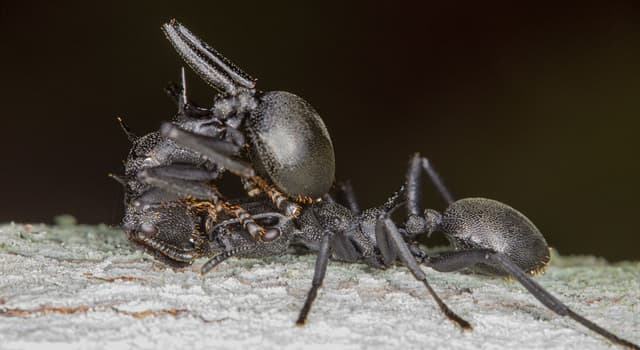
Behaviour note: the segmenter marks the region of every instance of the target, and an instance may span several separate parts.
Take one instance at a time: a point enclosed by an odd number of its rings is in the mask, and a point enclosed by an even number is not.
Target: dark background
[[[391,4],[262,1],[189,3],[176,1],[166,5],[155,3],[66,4],[0,4],[1,59],[2,153],[0,221],[50,222],[56,214],[70,213],[84,223],[118,223],[122,213],[121,188],[106,176],[108,172],[120,172],[129,146],[114,119],[121,115],[139,135],[151,131],[173,115],[175,107],[162,91],[169,80],[177,80],[181,63],[158,27],[173,16],[258,79],[261,90],[287,90],[307,98],[321,114],[330,130],[337,156],[337,179],[351,178],[364,206],[379,204],[402,183],[409,155],[418,151],[429,157],[457,196],[487,196],[507,203],[527,214],[561,253],[597,254],[612,260],[640,258],[638,220],[640,167],[638,163],[640,101],[640,12],[629,3],[599,2],[577,6],[503,5],[440,1],[411,6],[394,0]],[[196,101],[208,104],[214,93],[189,71],[190,93]],[[429,206],[442,210],[443,204],[430,188],[424,195]]]

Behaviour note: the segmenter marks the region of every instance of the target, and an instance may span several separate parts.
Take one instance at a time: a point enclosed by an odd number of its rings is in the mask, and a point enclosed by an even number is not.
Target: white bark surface
[[[474,275],[427,271],[431,284],[449,306],[475,327],[469,332],[460,331],[440,313],[424,287],[401,265],[382,272],[360,265],[330,262],[325,282],[313,307],[307,325],[301,329],[293,324],[310,286],[315,256],[285,256],[261,260],[231,258],[204,277],[197,272],[200,264],[180,271],[168,268],[130,246],[121,231],[103,226],[78,226],[70,224],[58,226],[7,224],[0,226],[0,349],[44,348],[85,349],[236,349],[240,348],[275,349],[408,349],[417,348],[452,349],[588,349],[616,348],[604,339],[569,319],[559,317],[544,307],[516,282]],[[547,273],[537,278],[540,283],[576,311],[626,339],[640,344],[640,261],[611,264],[593,257],[554,257]]]

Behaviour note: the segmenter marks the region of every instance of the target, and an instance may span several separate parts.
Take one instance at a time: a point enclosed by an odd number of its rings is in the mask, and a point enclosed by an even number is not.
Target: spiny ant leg
[[[301,207],[297,204],[293,203],[288,200],[286,195],[277,190],[274,186],[269,185],[265,180],[258,176],[254,176],[249,179],[255,186],[263,192],[267,194],[276,207],[284,212],[287,216],[292,217],[297,217],[301,211]],[[311,199],[302,198],[298,198],[299,201],[307,203],[311,203]]]
[[[179,105],[181,108],[182,111],[184,108],[188,103],[187,94],[186,75],[184,67],[181,67],[181,88],[179,100]]]
[[[135,206],[140,207],[143,206],[169,202],[183,198],[185,196],[168,191],[158,188],[151,188],[144,192],[130,202]]]
[[[422,167],[425,171],[429,177],[432,183],[449,206],[451,204],[455,201],[453,196],[444,184],[442,179],[432,166],[430,162],[427,158],[423,157],[421,159]]]
[[[220,200],[220,195],[216,188],[205,184],[206,183],[180,179],[156,174],[151,169],[146,169],[138,173],[138,179],[142,182],[163,190],[169,192],[174,193],[181,197],[191,197],[200,200],[210,201],[216,203]]]
[[[391,248],[412,273],[417,280],[422,281],[429,292],[437,303],[441,311],[453,322],[464,330],[469,330],[473,328],[467,321],[463,319],[451,310],[448,307],[438,296],[428,282],[425,274],[419,266],[415,258],[412,254],[402,236],[393,222],[386,215],[382,215],[377,219],[383,222],[384,226],[380,226],[384,231],[387,236],[387,240]]]
[[[410,216],[421,216],[423,210],[421,206],[422,200],[421,201],[422,195],[421,172],[421,158],[419,153],[415,153],[411,159],[409,165],[406,176],[406,185],[407,211]]]
[[[548,308],[560,316],[568,316],[577,322],[606,338],[610,341],[633,349],[640,349],[638,345],[632,343],[615,335],[573,311],[558,299],[551,294],[534,280],[516,264],[504,254],[488,249],[478,249],[474,250],[469,250],[445,253],[440,255],[426,258],[422,263],[438,271],[446,272],[455,271],[466,268],[472,267],[477,264],[487,264],[495,266],[503,270],[516,279],[537,299]]]
[[[171,123],[162,123],[160,130],[162,136],[173,140],[178,144],[201,154],[212,162],[242,177],[251,177],[255,176],[255,172],[249,163],[232,159],[231,156],[237,154],[241,148],[229,142],[211,140],[211,138],[185,130]]]
[[[215,161],[220,158],[227,158],[239,153],[240,147],[230,142],[214,140],[210,137],[198,134],[184,129],[174,124],[167,122],[161,124],[160,132],[162,136],[173,140],[177,143],[198,152],[202,153],[206,156],[211,153],[211,160]],[[226,159],[222,161],[227,161]]]
[[[243,187],[246,192],[250,197],[254,197],[259,195],[263,192],[262,191],[256,184],[256,183],[247,178],[242,178],[241,181]]]
[[[296,326],[303,326],[305,323],[312,304],[316,297],[318,290],[322,284],[324,279],[329,258],[331,249],[330,244],[331,232],[325,232],[322,238],[315,266],[311,289],[309,291],[303,307],[296,322]]]
[[[267,242],[277,239],[281,234],[279,230],[274,230],[272,229],[268,230],[264,228],[256,222],[250,213],[240,206],[221,201],[222,209],[228,213],[238,218],[239,221],[242,225],[256,241],[261,240]]]
[[[271,222],[271,223],[265,225],[270,227],[266,229],[265,236],[275,236],[277,237],[281,235],[280,229],[272,226],[279,226],[281,222],[285,220],[289,220],[289,218],[277,212],[270,212],[266,213],[263,213],[252,215],[253,220],[257,221],[262,220],[267,220]],[[209,230],[206,230],[210,240],[213,240],[216,235],[220,234],[219,230],[223,229],[230,225],[238,224],[243,225],[242,221],[238,218],[233,219],[229,219],[218,223]],[[277,220],[277,224],[270,221],[275,220],[273,219]]]
[[[394,249],[393,243],[386,227],[385,226],[386,215],[380,215],[376,223],[376,228],[375,232],[376,236],[376,244],[382,256],[382,260],[385,267],[389,267],[397,258],[397,251],[398,250]]]
[[[155,177],[164,177],[180,179],[190,181],[209,181],[214,180],[219,177],[219,172],[210,171],[199,168],[191,164],[172,164],[170,165],[153,167],[145,169],[147,175]]]
[[[419,153],[415,153],[411,159],[406,175],[407,193],[407,209],[411,215],[422,215],[422,209],[420,205],[421,201],[421,169],[423,169],[427,174],[431,182],[448,205],[452,204],[455,201],[453,196],[444,184],[443,180],[431,165],[429,160],[425,157],[421,157]]]
[[[351,183],[348,179],[347,181],[339,182],[337,185],[339,191],[337,194],[339,204],[340,203],[344,203],[351,210],[352,214],[357,215],[361,214],[361,210]]]
[[[174,19],[169,22],[161,26],[167,38],[172,44],[176,50],[186,63],[203,79],[210,85],[216,89],[231,95],[236,95],[240,89],[255,89],[255,80],[250,76],[232,63],[219,53],[194,35]]]

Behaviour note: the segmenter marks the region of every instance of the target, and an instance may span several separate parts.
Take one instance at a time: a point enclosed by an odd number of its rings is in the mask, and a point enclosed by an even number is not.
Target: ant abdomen
[[[545,239],[535,225],[525,216],[515,209],[503,203],[491,199],[481,198],[466,198],[453,202],[443,214],[440,229],[450,241],[456,250],[483,249],[489,249],[505,254],[523,270],[533,274],[542,272],[550,259],[549,249]],[[485,273],[501,275],[508,274],[498,267],[483,264],[476,266],[475,270]]]

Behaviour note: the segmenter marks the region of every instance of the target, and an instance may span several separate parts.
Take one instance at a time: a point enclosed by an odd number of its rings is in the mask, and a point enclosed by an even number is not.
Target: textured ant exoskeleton
[[[464,199],[455,201],[426,160],[416,155],[413,159],[407,177],[407,188],[393,196],[382,206],[361,211],[350,188],[344,187],[344,202],[324,196],[324,201],[307,201],[324,195],[333,181],[334,157],[330,139],[320,118],[305,101],[288,93],[256,93],[253,80],[173,20],[163,27],[168,38],[191,67],[213,86],[225,94],[215,99],[213,108],[188,107],[196,125],[220,124],[222,130],[214,133],[189,127],[189,123],[164,124],[154,142],[142,145],[145,151],[134,156],[133,174],[141,189],[135,191],[136,198],[147,204],[129,213],[136,241],[158,256],[179,266],[190,264],[199,256],[214,255],[202,268],[203,274],[229,257],[260,257],[284,254],[290,246],[301,246],[318,253],[311,287],[297,321],[299,325],[304,323],[324,277],[329,258],[349,262],[362,262],[377,268],[385,268],[398,261],[408,267],[416,279],[422,282],[448,318],[463,329],[471,329],[470,324],[451,311],[429,285],[420,263],[440,271],[453,271],[470,267],[488,273],[513,276],[547,307],[559,314],[568,316],[615,343],[638,349],[636,345],[614,335],[569,309],[529,277],[527,273],[543,269],[549,257],[546,242],[535,226],[523,215],[507,205],[488,199]],[[262,192],[263,196],[246,203],[224,200],[212,183],[226,169],[244,178],[250,194]],[[450,206],[443,214],[420,208],[419,177],[424,168]],[[415,243],[414,238],[437,231],[443,231],[458,250],[431,257]],[[160,150],[190,154],[186,162],[167,157],[160,164],[145,165],[148,155]],[[409,214],[407,221],[397,227],[389,215],[401,204],[405,195]],[[277,118],[292,115],[293,120]],[[164,142],[175,142],[165,149]],[[250,149],[243,150],[246,139]]]
[[[403,238],[388,217],[389,213],[399,205],[401,191],[393,196],[382,207],[360,211],[349,183],[338,184],[339,192],[336,198],[344,198],[343,205],[337,202],[329,194],[324,196],[324,201],[302,204],[300,215],[295,217],[280,214],[267,197],[256,198],[257,202],[233,203],[248,209],[248,214],[269,232],[274,231],[279,232],[270,240],[256,240],[250,235],[242,218],[232,213],[216,210],[219,199],[208,178],[186,175],[198,173],[193,166],[186,164],[187,172],[171,173],[172,177],[164,176],[157,180],[145,182],[148,186],[136,197],[130,195],[123,226],[133,241],[143,246],[161,260],[178,267],[191,264],[199,256],[214,256],[202,266],[202,274],[207,272],[221,262],[231,257],[261,257],[285,254],[290,245],[302,246],[318,253],[312,286],[297,321],[299,325],[304,324],[312,304],[322,283],[329,258],[350,262],[362,261],[376,268],[386,268],[398,258],[407,266],[418,280],[422,281],[445,315],[462,328],[471,329],[469,323],[451,311],[430,286]],[[192,145],[196,149],[216,148],[215,138],[196,137],[190,133],[179,133],[175,138],[178,148],[187,152]],[[132,152],[127,163],[139,163],[138,157],[154,154],[155,148],[147,146],[142,153]],[[132,167],[144,174],[151,169],[161,169],[169,174],[175,167],[169,164],[161,167]],[[219,154],[221,163],[237,168],[237,160]],[[138,198],[147,198],[142,206]]]
[[[549,260],[547,243],[535,226],[522,214],[504,204],[490,199],[470,198],[455,201],[427,160],[416,155],[412,160],[407,177],[407,189],[398,192],[380,207],[361,211],[349,185],[338,186],[340,192],[334,197],[347,199],[339,202],[326,195],[324,201],[303,205],[301,215],[295,218],[281,215],[266,197],[260,201],[242,204],[262,226],[278,230],[281,234],[272,241],[256,241],[249,235],[239,219],[224,214],[208,225],[201,235],[206,240],[195,255],[186,250],[167,248],[181,245],[178,237],[187,238],[186,234],[168,235],[172,241],[167,244],[157,244],[151,248],[161,251],[164,257],[170,256],[189,263],[199,256],[214,256],[202,266],[202,273],[206,273],[221,262],[231,257],[261,257],[285,254],[290,245],[302,246],[318,254],[312,285],[297,321],[300,326],[304,323],[323,280],[329,258],[347,262],[362,262],[376,268],[385,268],[398,261],[408,267],[416,279],[422,281],[445,315],[463,329],[471,329],[470,324],[450,310],[428,284],[425,273],[419,268],[419,262],[443,273],[472,267],[485,273],[513,276],[545,306],[560,315],[570,317],[613,342],[636,349],[636,345],[618,337],[574,312],[529,277],[527,273],[540,272]],[[450,205],[442,215],[431,209],[420,211],[420,172],[424,168]],[[414,241],[415,236],[443,231],[458,250],[434,256],[427,255]],[[188,192],[199,205],[213,205],[205,199],[208,184],[195,182],[177,192]],[[409,214],[407,221],[399,227],[389,218],[393,210],[403,204],[405,198]],[[164,211],[163,215],[194,215],[194,211]],[[154,236],[156,242],[167,240],[165,234]],[[175,222],[186,221],[178,218]]]
[[[184,200],[184,196],[174,191],[166,191],[147,181],[148,173],[171,183],[187,183],[195,181],[212,181],[218,179],[224,171],[222,167],[207,161],[198,153],[186,148],[176,145],[174,141],[163,137],[157,131],[139,137],[134,134],[120,118],[117,119],[132,145],[131,149],[125,162],[125,172],[123,176],[110,175],[124,186],[125,193],[124,197],[125,213],[122,223],[122,228],[133,242],[152,252],[155,256],[175,266],[183,266],[196,255],[199,248],[197,226],[206,222],[206,215],[197,215],[193,208]],[[167,90],[168,94],[176,101],[179,110],[172,122],[190,131],[208,135],[211,140],[225,141],[228,145],[233,138],[222,121],[216,120],[208,110],[187,101],[185,75],[182,69],[182,85],[171,84]]]
[[[250,234],[257,240],[273,240],[281,233],[275,229],[264,229],[242,206],[230,203],[218,192],[214,182],[227,170],[241,176],[250,196],[265,192],[274,204],[286,214],[293,217],[299,214],[300,206],[287,200],[291,198],[301,203],[308,203],[326,193],[333,182],[335,161],[330,137],[321,119],[309,104],[301,98],[286,92],[259,93],[254,89],[255,81],[175,21],[163,25],[164,33],[188,64],[209,83],[224,94],[216,97],[211,108],[200,107],[187,100],[185,77],[183,69],[181,87],[171,86],[168,91],[178,104],[178,113],[171,123],[164,123],[160,131],[137,138],[120,119],[121,125],[133,144],[125,165],[125,177],[112,176],[125,185],[125,217],[123,227],[133,241],[147,247],[151,244],[160,245],[149,237],[143,242],[139,238],[160,229],[152,223],[159,218],[154,211],[161,203],[187,197],[190,191],[179,191],[200,182],[208,185],[195,188],[214,205],[207,206],[205,215],[193,215],[205,223],[222,212],[230,213],[239,219]],[[252,164],[236,157],[250,158]],[[178,146],[174,141],[178,137],[183,144]]]
[[[502,276],[511,276],[523,285],[531,294],[552,311],[561,316],[568,316],[588,328],[615,343],[638,350],[637,345],[620,338],[573,311],[532,279],[530,275],[543,272],[550,259],[549,249],[543,236],[533,223],[520,212],[505,204],[491,199],[481,198],[466,198],[455,200],[427,159],[415,153],[410,162],[406,178],[406,203],[408,218],[404,226],[407,241],[411,242],[417,236],[423,234],[430,235],[434,232],[442,232],[453,246],[454,251],[431,256],[419,248],[415,241],[411,245],[412,252],[421,263],[438,271],[449,272],[467,269],[488,274]],[[425,172],[448,206],[442,214],[432,209],[421,210],[421,173]]]
[[[330,196],[325,196],[323,201],[301,205],[301,214],[296,217],[286,216],[273,211],[277,208],[267,206],[268,198],[263,198],[261,202],[243,203],[255,219],[261,219],[264,226],[279,231],[280,235],[269,241],[257,241],[247,237],[247,232],[240,218],[230,217],[223,213],[217,218],[218,223],[204,233],[209,239],[208,246],[204,244],[201,255],[215,255],[201,267],[203,275],[221,262],[231,257],[260,257],[286,254],[289,246],[302,246],[318,254],[311,288],[296,323],[303,326],[324,278],[329,257],[335,260],[350,262],[363,262],[375,268],[387,268],[398,259],[408,267],[414,276],[423,283],[444,314],[457,325],[464,329],[471,329],[470,324],[450,310],[430,286],[404,238],[393,223],[387,216],[402,203],[401,190],[380,206],[360,212],[350,210],[359,206],[353,201],[342,204],[337,202]],[[176,183],[173,189],[180,193],[186,193],[195,200],[194,205],[215,205],[209,198],[210,194],[207,183],[191,183],[188,187],[178,188],[180,184]],[[354,199],[347,184],[344,188],[347,198]],[[181,252],[172,251],[164,256],[172,255],[180,257]]]
[[[175,123],[164,123],[160,134],[169,139],[179,139],[182,146],[189,147],[213,163],[240,176],[249,194],[265,193],[282,212],[295,218],[300,212],[300,203],[310,203],[327,193],[334,181],[335,159],[332,143],[323,121],[310,104],[303,99],[288,92],[279,91],[262,93],[255,90],[255,80],[194,35],[178,22],[173,20],[161,27],[167,38],[187,64],[210,85],[221,93],[208,111],[213,119],[223,122],[227,126],[226,133],[235,135],[231,141],[215,141],[205,133],[189,130]],[[235,214],[256,240],[274,240],[277,236],[277,231],[268,231],[256,224],[242,207],[228,205],[218,193],[209,199],[220,209]],[[163,174],[146,171],[138,175],[144,182],[165,189],[173,184],[173,180]],[[183,168],[172,172],[177,175],[182,172],[184,177],[191,177],[191,170]]]
[[[312,285],[297,321],[298,326],[304,323],[324,277],[329,258],[347,262],[361,262],[376,268],[385,268],[398,261],[408,267],[416,279],[422,281],[445,315],[463,329],[471,329],[471,325],[448,308],[431,288],[419,263],[443,272],[455,271],[466,268],[474,268],[486,273],[511,276],[517,280],[543,304],[559,315],[568,316],[611,341],[638,350],[636,345],[613,334],[571,310],[532,279],[528,274],[541,271],[549,259],[547,245],[537,228],[523,215],[507,205],[490,199],[470,198],[454,201],[438,176],[423,158],[416,155],[408,172],[407,189],[399,191],[382,206],[361,211],[349,185],[343,186],[335,197],[346,198],[346,201],[337,202],[331,197],[325,197],[325,201],[304,205],[300,217],[292,218],[268,211],[274,209],[259,203],[245,205],[256,218],[265,218],[265,227],[277,227],[283,234],[270,242],[257,241],[242,235],[245,231],[237,218],[221,219],[209,232],[208,254],[215,254],[201,269],[204,274],[229,257],[258,257],[285,254],[289,245],[301,245],[318,254]],[[423,163],[444,197],[451,200],[448,208],[442,215],[429,208],[421,213],[419,199],[419,176]],[[443,231],[458,250],[434,256],[427,255],[413,240],[419,234]],[[409,211],[409,220],[399,227],[389,218],[393,210],[403,204],[405,198]],[[420,232],[407,232],[421,226]]]

